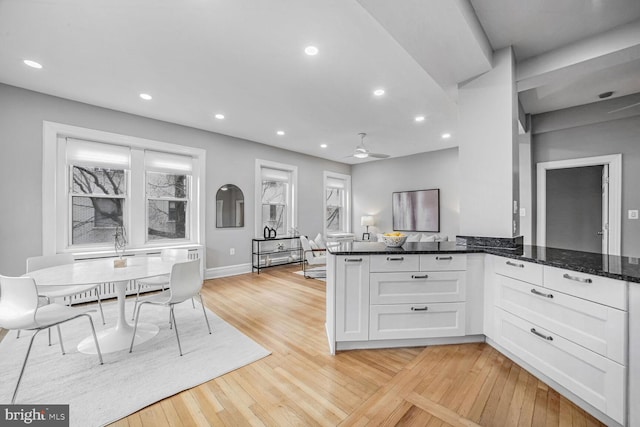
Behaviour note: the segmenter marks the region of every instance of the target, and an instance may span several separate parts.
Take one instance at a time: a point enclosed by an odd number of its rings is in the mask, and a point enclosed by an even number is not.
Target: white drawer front
[[[390,255],[372,255],[370,262],[370,271],[373,272],[415,271],[419,271],[419,255],[401,255],[403,254],[394,255],[388,254]]]
[[[440,254],[436,255],[430,254],[428,255],[420,255],[420,270],[425,271],[457,270],[467,270],[467,259],[466,254]]]
[[[626,368],[623,366],[582,347],[534,324],[497,308],[495,318],[496,342],[523,360],[618,422],[623,423],[625,411],[625,384]],[[536,333],[552,338],[549,340],[535,334]]]
[[[536,324],[584,347],[626,366],[626,350],[625,339],[627,332],[627,313],[623,311],[541,287],[533,285],[506,277],[498,276],[499,285],[497,289],[497,305],[509,312]]]
[[[494,257],[494,271],[498,274],[538,285],[542,285],[543,281],[543,265],[532,263],[509,258],[499,257]]]
[[[372,305],[370,309],[370,339],[392,339],[446,337],[465,335],[465,303],[457,303],[417,304]]]
[[[370,304],[420,303],[465,301],[466,275],[464,271],[446,271],[444,272],[427,272],[371,273],[370,280],[371,291]]]
[[[548,266],[544,266],[544,286],[552,289],[623,310],[627,311],[627,282],[612,279]]]

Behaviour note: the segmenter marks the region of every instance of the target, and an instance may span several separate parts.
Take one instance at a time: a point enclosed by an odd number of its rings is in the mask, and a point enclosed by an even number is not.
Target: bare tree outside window
[[[262,227],[266,226],[275,229],[278,235],[286,235],[287,189],[288,183],[280,181],[262,181]]]
[[[126,175],[124,170],[93,167],[72,166],[71,177],[71,202],[72,206],[71,219],[72,224],[71,243],[75,245],[80,244],[109,243],[113,241],[113,235],[116,227],[123,226],[123,211],[126,192]]]
[[[146,185],[148,217],[147,240],[172,239],[184,239],[188,238],[187,216],[188,208],[188,175],[148,172]]]
[[[343,196],[343,190],[335,188],[326,188],[326,225],[327,231],[342,231],[342,218],[343,208],[342,204]]]

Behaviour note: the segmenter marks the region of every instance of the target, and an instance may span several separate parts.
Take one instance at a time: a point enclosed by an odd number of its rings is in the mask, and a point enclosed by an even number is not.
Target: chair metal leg
[[[19,339],[20,337],[21,330],[18,330],[17,333],[16,339]]]
[[[135,320],[135,316],[136,310],[138,305],[139,297],[141,286],[139,283],[135,282],[136,283],[137,291],[134,305],[133,312],[132,320]]]
[[[51,328],[48,328],[48,345],[50,346],[52,345],[51,336]]]
[[[92,317],[88,314],[84,314],[84,316],[85,316],[89,319],[92,331],[92,333],[96,347],[97,353],[99,357],[99,360],[101,365],[103,364],[103,360],[96,333]]]
[[[130,346],[129,353],[132,353],[132,351],[134,344],[135,337],[137,330],[138,323],[140,310],[141,308],[145,303],[145,301],[137,306],[137,310],[135,313],[135,321],[134,328],[132,336],[131,344]]]
[[[170,306],[170,312],[174,326],[175,331],[180,355],[181,357],[183,354],[181,348],[177,324],[175,319],[174,308],[173,304],[171,305]]]
[[[96,289],[96,294],[98,302],[100,313],[103,325],[106,325],[102,305],[101,303],[100,290],[98,286]]]
[[[60,348],[61,348],[62,355],[65,355],[65,349],[64,349],[62,337],[60,327],[59,325],[56,325],[58,335],[59,339]],[[49,337],[51,333],[51,328],[48,328],[49,333]]]
[[[213,334],[212,333],[208,319],[208,317],[206,313],[206,309],[205,309],[203,300],[201,294],[198,294],[199,296],[203,311],[206,323],[208,328],[209,334]],[[193,302],[193,299],[192,300]]]
[[[11,404],[15,404],[16,397],[20,383],[24,373],[27,362],[32,346],[35,337],[40,330],[37,330],[32,336],[30,342],[28,346],[27,352],[21,369],[17,382],[13,395],[11,402]]]
[[[195,306],[194,298],[191,298],[192,305],[193,309],[197,308]]]

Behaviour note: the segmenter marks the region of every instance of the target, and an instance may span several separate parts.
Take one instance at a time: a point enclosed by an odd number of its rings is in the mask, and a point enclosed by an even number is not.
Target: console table
[[[256,271],[259,275],[261,269],[271,267],[295,263],[301,263],[303,260],[303,253],[300,241],[299,236],[284,236],[270,239],[260,238],[256,238],[252,239],[252,272]]]

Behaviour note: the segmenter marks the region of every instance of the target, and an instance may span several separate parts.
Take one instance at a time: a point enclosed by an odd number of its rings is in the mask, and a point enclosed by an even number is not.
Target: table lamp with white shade
[[[366,226],[366,231],[367,232],[363,233],[362,240],[370,240],[369,226],[373,226],[374,224],[374,220],[373,216],[369,216],[367,215],[361,217],[361,224],[362,226]]]

